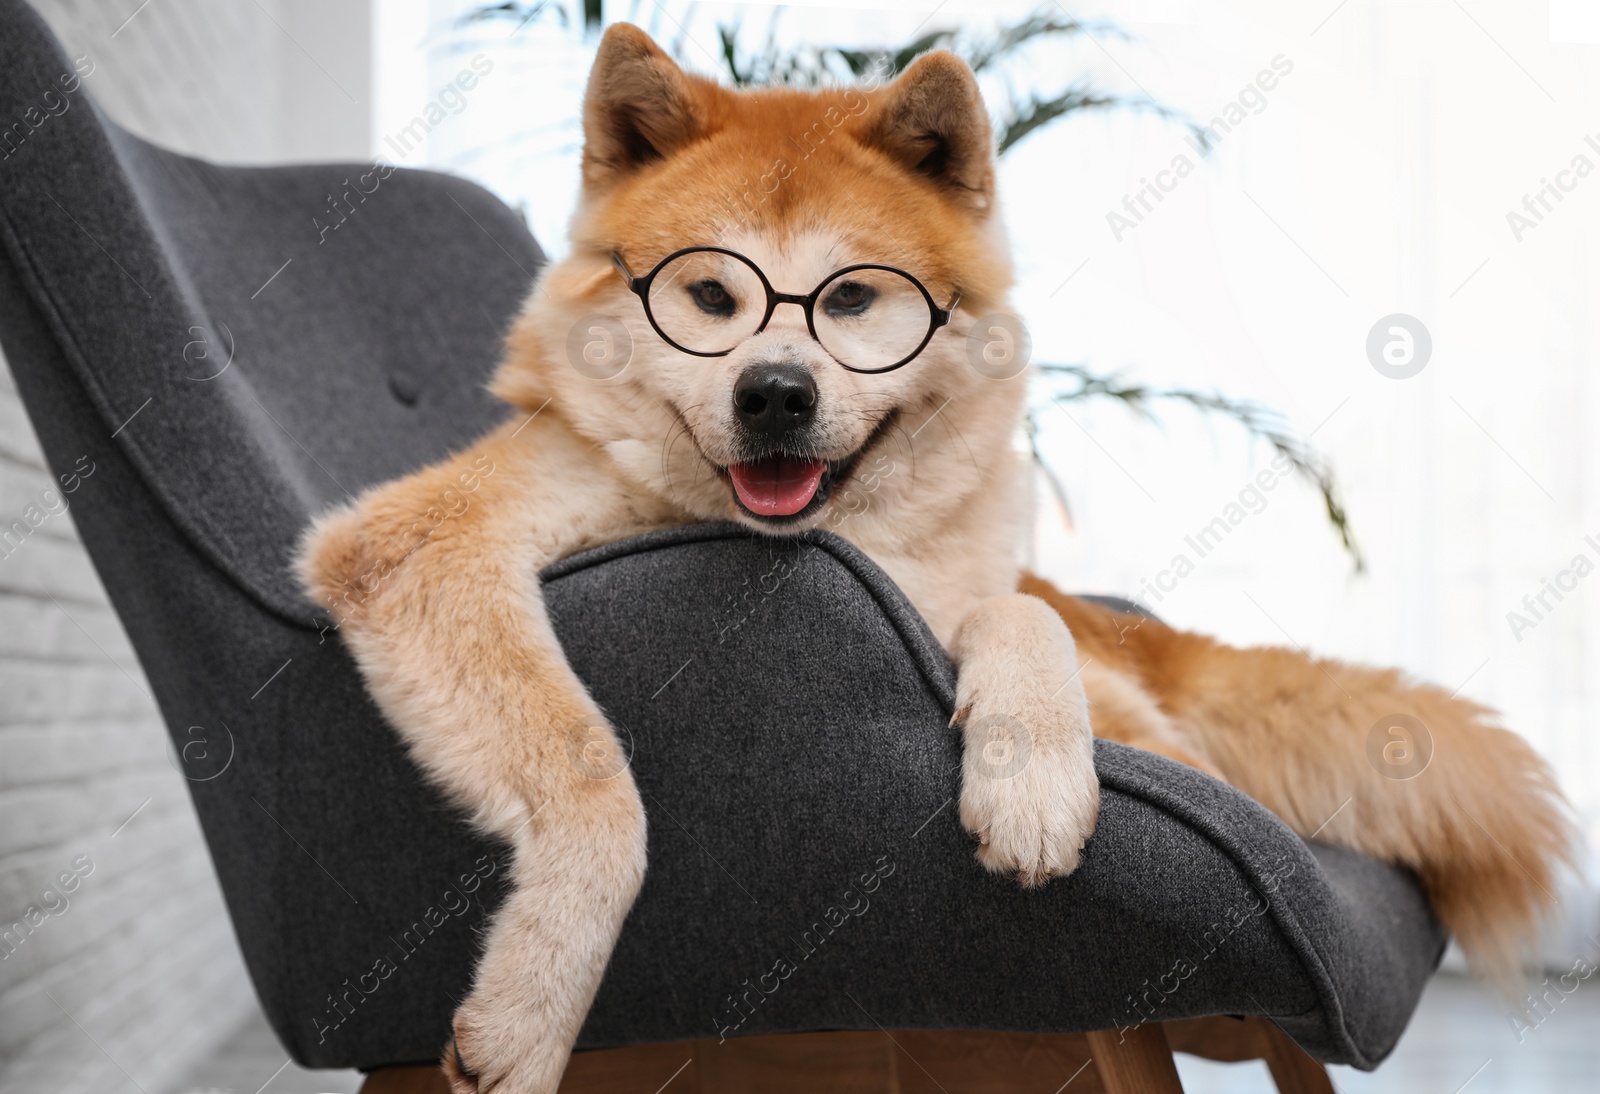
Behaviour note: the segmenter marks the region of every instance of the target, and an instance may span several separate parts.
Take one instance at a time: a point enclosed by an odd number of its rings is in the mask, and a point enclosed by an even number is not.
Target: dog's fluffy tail
[[[1416,871],[1437,915],[1456,937],[1475,972],[1515,996],[1525,953],[1544,914],[1555,904],[1561,865],[1572,862],[1576,831],[1550,768],[1522,738],[1496,725],[1493,711],[1397,673],[1311,657],[1283,648],[1240,649],[1068,597],[1031,574],[1021,588],[1048,601],[1076,636],[1081,664],[1092,660],[1137,683],[1152,697],[1183,745],[1234,785],[1279,815],[1301,836],[1345,845]],[[1085,672],[1093,719],[1097,719],[1095,677]],[[1139,745],[1137,732],[1119,737]]]

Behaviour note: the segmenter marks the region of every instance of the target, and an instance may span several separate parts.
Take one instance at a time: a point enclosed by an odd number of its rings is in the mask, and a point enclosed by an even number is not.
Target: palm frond
[[[933,49],[949,47],[956,35],[954,30],[937,30],[896,48],[860,49],[833,49],[828,52],[843,61],[849,70],[858,78],[876,69],[886,78],[897,76],[920,55]]]
[[[514,0],[507,0],[501,3],[481,4],[463,13],[456,21],[457,28],[477,23],[501,20],[514,22],[516,30],[543,15],[553,15],[564,27],[568,25],[568,13],[562,4],[553,0],[533,0],[529,2],[518,2]]]
[[[1101,36],[1127,38],[1126,33],[1116,24],[1108,22],[1058,18],[1047,10],[1040,10],[1013,24],[1003,25],[989,37],[974,39],[962,54],[975,71],[981,72],[1008,58],[1024,45],[1039,39],[1082,35],[1094,38]]]
[[[1097,398],[1112,398],[1151,422],[1159,421],[1151,405],[1157,401],[1180,402],[1202,412],[1219,414],[1236,422],[1249,436],[1266,441],[1274,450],[1285,457],[1297,473],[1318,489],[1327,517],[1358,573],[1365,570],[1365,560],[1357,542],[1334,475],[1325,457],[1287,423],[1280,413],[1255,401],[1236,399],[1215,393],[1179,388],[1161,388],[1121,380],[1117,375],[1102,376],[1079,364],[1038,364],[1037,369],[1055,389],[1050,392],[1049,403],[1077,402]],[[1035,444],[1034,457],[1044,463]]]
[[[1033,94],[1022,100],[1013,99],[1005,112],[997,121],[997,154],[1003,155],[1013,146],[1032,133],[1053,123],[1070,114],[1093,110],[1128,110],[1149,112],[1164,119],[1180,121],[1191,130],[1197,129],[1181,112],[1145,97],[1098,91],[1086,84],[1075,84],[1057,95],[1043,98]]]

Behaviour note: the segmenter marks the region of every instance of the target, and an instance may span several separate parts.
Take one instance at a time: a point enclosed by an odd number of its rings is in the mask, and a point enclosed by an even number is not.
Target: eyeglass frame
[[[741,262],[756,275],[766,293],[766,309],[761,322],[746,338],[762,333],[770,322],[778,305],[785,303],[799,306],[804,311],[809,334],[842,368],[859,374],[874,375],[898,369],[920,355],[940,328],[948,325],[962,296],[958,290],[947,307],[941,308],[921,280],[909,272],[891,265],[876,263],[860,263],[844,267],[827,276],[809,295],[778,293],[757,264],[750,258],[728,248],[707,245],[682,248],[665,256],[648,273],[635,277],[617,250],[611,252],[611,259],[630,291],[639,297],[648,322],[659,337],[674,348],[692,356],[710,358],[726,356],[737,349],[737,345],[725,350],[708,352],[689,349],[671,338],[656,321],[649,302],[649,290],[656,277],[673,261],[687,254],[704,252],[722,254]],[[844,275],[861,270],[877,270],[901,275],[918,289],[929,308],[930,323],[924,338],[910,354],[892,364],[872,369],[858,368],[838,359],[822,342],[816,332],[814,309],[824,290]]]

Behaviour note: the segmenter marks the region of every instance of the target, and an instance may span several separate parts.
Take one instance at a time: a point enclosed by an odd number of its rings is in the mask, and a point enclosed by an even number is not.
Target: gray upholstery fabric
[[[80,91],[0,161],[0,339],[52,465],[65,470],[87,454],[98,471],[73,498],[74,518],[135,645],[176,741],[226,725],[232,748],[186,773],[262,1007],[295,1058],[308,1066],[372,1066],[434,1059],[506,873],[503,849],[478,839],[418,776],[368,697],[336,634],[320,632],[283,568],[298,528],[320,507],[465,443],[498,414],[478,389],[541,254],[514,215],[471,184],[415,171],[389,175],[339,232],[320,244],[310,218],[359,166],[223,170],[151,148],[105,124]],[[781,1030],[895,1027],[1079,1030],[1205,1013],[1268,1013],[1316,1056],[1371,1068],[1391,1050],[1442,950],[1443,937],[1411,876],[1347,852],[1305,844],[1242,794],[1162,758],[1101,742],[1102,820],[1076,875],[1031,893],[981,871],[955,817],[960,741],[949,729],[952,670],[916,614],[874,565],[838,538],[762,539],[732,527],[692,527],[603,548],[560,563],[545,575],[556,629],[578,672],[633,744],[632,762],[651,820],[650,872],[581,1037],[582,1047]],[[0,125],[10,125],[70,68],[35,15],[18,0],[0,0]],[[226,324],[236,351],[227,373],[184,346]]]

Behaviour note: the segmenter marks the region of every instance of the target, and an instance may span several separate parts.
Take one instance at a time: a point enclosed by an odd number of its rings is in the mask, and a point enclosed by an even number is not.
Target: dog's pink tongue
[[[800,512],[810,503],[818,489],[826,465],[820,460],[805,460],[789,457],[776,457],[730,466],[729,473],[735,490],[742,504],[753,513],[764,516],[788,516]]]

